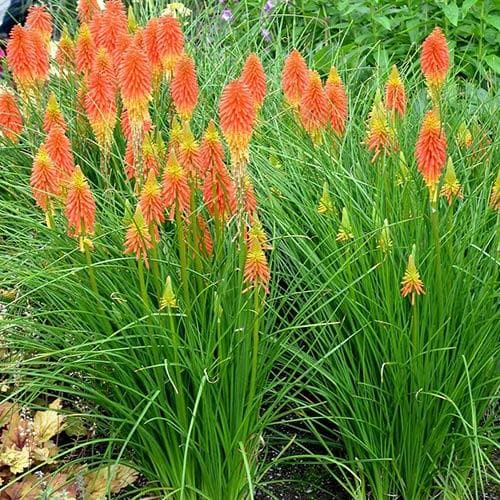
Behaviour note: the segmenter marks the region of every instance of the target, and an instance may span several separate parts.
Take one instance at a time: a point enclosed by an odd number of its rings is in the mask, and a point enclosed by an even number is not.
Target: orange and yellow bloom
[[[84,23],[80,27],[76,40],[75,53],[75,57],[76,69],[79,74],[89,74],[92,69],[95,55],[95,45],[89,26]]]
[[[12,27],[7,45],[7,64],[17,85],[24,90],[28,90],[36,84],[36,78],[34,70],[35,66],[35,60],[36,56],[34,43],[32,35],[27,29],[19,25]]]
[[[447,158],[447,143],[446,136],[440,121],[438,110],[434,108],[425,115],[416,145],[415,155],[418,169],[431,192],[431,197],[434,199],[436,188]]]
[[[79,238],[81,251],[85,250],[84,239],[93,234],[95,229],[95,220],[96,204],[88,183],[79,166],[77,166],[74,171],[68,184],[68,188],[65,206],[65,214],[68,224],[68,235]]]
[[[201,175],[204,180],[203,185],[203,198],[208,211],[214,217],[223,219],[236,212],[237,204],[234,184],[226,168],[224,161],[224,152],[213,121],[211,121],[208,126],[201,144],[199,157],[200,161]]]
[[[39,149],[34,159],[31,173],[30,182],[32,193],[37,205],[46,212],[52,213],[52,199],[59,195],[60,190],[59,179],[56,169],[48,154],[46,147],[43,144]]]
[[[302,94],[308,84],[309,76],[309,72],[305,61],[299,51],[293,50],[286,59],[284,65],[282,73],[282,86],[285,98],[288,104],[297,109],[302,99]]]
[[[233,165],[240,167],[248,162],[249,155],[248,148],[252,136],[256,113],[252,96],[247,86],[241,80],[233,80],[225,86],[220,99],[219,112],[221,128],[230,150]]]
[[[344,133],[346,118],[347,120],[347,95],[342,81],[335,67],[331,67],[325,86],[325,93],[330,105],[329,114],[329,121],[333,131],[336,135],[340,136]]]
[[[56,95],[52,92],[49,96],[47,103],[46,109],[43,122],[43,131],[48,134],[50,130],[53,126],[58,126],[65,131],[67,130],[67,124],[62,113],[57,100]]]
[[[408,264],[401,283],[401,292],[402,298],[410,295],[412,307],[415,304],[416,295],[426,294],[425,293],[424,285],[421,279],[415,263],[415,256],[416,248],[414,244],[412,251],[408,259]]]
[[[11,141],[16,142],[18,141],[19,135],[22,131],[23,127],[23,119],[16,102],[16,99],[12,92],[4,88],[0,88],[0,133]]]
[[[141,192],[139,202],[139,207],[146,223],[147,224],[159,224],[163,223],[165,219],[164,214],[164,204],[160,186],[153,171],[150,170]]]
[[[61,180],[62,183],[69,178],[73,172],[74,168],[74,159],[69,139],[67,138],[63,129],[59,126],[56,125],[51,127],[44,143],[48,154],[52,162],[58,173],[58,176]]]
[[[161,16],[158,23],[157,30],[157,45],[158,51],[166,78],[170,80],[177,61],[184,50],[184,38],[179,20],[171,16]]]
[[[139,207],[137,207],[136,211],[130,223],[126,232],[124,247],[124,254],[134,254],[137,261],[138,260],[142,260],[149,269],[148,251],[153,248],[153,240],[149,228]],[[153,236],[157,237],[158,233]]]
[[[430,91],[434,99],[438,96],[440,90],[446,78],[450,65],[450,57],[446,39],[441,29],[437,26],[428,37],[424,41],[422,45],[421,56],[420,60],[421,64],[421,68],[424,75]]]
[[[111,58],[108,52],[105,48],[100,48],[97,52],[91,73],[88,78],[87,85],[87,93],[85,97],[85,108],[89,122],[99,145],[108,151],[111,145],[113,130],[116,123],[116,94],[117,88]]]
[[[387,82],[385,88],[385,105],[388,110],[398,114],[401,119],[404,115],[406,110],[406,95],[404,86],[396,66],[393,65]]]
[[[246,84],[252,96],[256,110],[259,110],[263,104],[266,93],[266,75],[259,57],[255,53],[251,53],[247,58],[244,65],[241,76],[241,80]]]
[[[97,0],[78,0],[77,7],[77,13],[80,23],[90,23],[92,20],[95,14],[99,12],[100,8]]]
[[[302,94],[299,111],[301,122],[304,128],[310,135],[314,144],[319,145],[322,141],[322,132],[326,129],[330,115],[330,105],[321,81],[319,74],[315,71],[311,71],[309,77],[308,82]]]
[[[373,152],[372,163],[378,158],[380,154],[385,155],[389,154],[397,149],[397,144],[394,131],[389,122],[386,109],[385,108],[379,91],[377,91],[372,109],[369,116],[367,136],[365,142],[369,151]]]
[[[48,47],[52,34],[52,17],[46,9],[46,5],[32,5],[29,9],[25,24],[28,29],[39,33],[46,47]]]
[[[190,195],[191,193],[186,174],[184,170],[177,160],[175,153],[171,151],[168,158],[162,181],[162,195],[164,206],[167,210],[170,210],[170,218],[173,218],[176,209],[182,212],[187,212],[190,207]]]
[[[183,121],[189,121],[197,102],[199,92],[194,62],[187,54],[180,56],[176,63],[171,83],[171,92],[173,103],[178,114]]]
[[[246,241],[247,249],[244,270],[244,282],[251,288],[255,288],[262,287],[266,293],[269,291],[268,286],[270,279],[270,271],[266,256],[263,248],[263,244],[260,237],[261,233],[260,231],[256,232],[251,228],[248,233],[247,242]]]
[[[131,43],[129,47],[123,55],[122,61],[119,73],[119,81],[122,98],[127,111],[131,126],[133,136],[140,131],[144,122],[149,119],[148,105],[151,98],[152,84],[152,75],[150,62],[140,47],[135,43]]]

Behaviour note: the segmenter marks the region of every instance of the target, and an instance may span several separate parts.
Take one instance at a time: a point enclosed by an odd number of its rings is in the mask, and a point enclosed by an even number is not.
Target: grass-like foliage
[[[24,79],[20,66],[9,84],[22,111],[23,131],[2,136],[0,191],[0,280],[10,300],[0,324],[9,352],[3,367],[6,400],[41,406],[41,400],[61,399],[64,412],[81,415],[96,434],[84,442],[60,444],[56,460],[71,486],[78,462],[124,464],[141,473],[146,481],[126,498],[148,494],[161,498],[251,499],[265,467],[263,447],[276,421],[300,430],[301,460],[319,461],[351,496],[383,498],[479,497],[487,481],[497,479],[489,454],[495,443],[493,408],[497,377],[499,219],[498,210],[498,97],[454,77],[456,68],[422,77],[416,56],[397,62],[408,100],[404,114],[389,110],[387,96],[381,98],[390,67],[371,73],[363,64],[348,73],[337,69],[347,91],[347,119],[321,124],[323,86],[317,74],[304,73],[307,84],[297,106],[283,101],[282,64],[294,45],[307,45],[307,31],[276,17],[277,36],[271,52],[264,51],[257,26],[248,21],[239,26],[210,24],[202,14],[185,22],[185,48],[196,64],[199,98],[195,109],[181,109],[167,80],[169,60],[163,61],[149,101],[140,95],[140,75],[118,70],[117,108],[107,115],[82,99],[95,75],[91,68],[77,72],[69,59],[60,58],[50,79]],[[217,108],[226,83],[238,77],[251,50],[260,54],[267,76],[267,94],[261,109],[253,95],[249,110]],[[43,155],[47,136],[45,111],[52,92],[61,109],[77,170],[64,179],[58,162]],[[207,176],[215,167],[202,154],[220,143],[209,120],[219,123],[226,140],[230,182],[221,182],[224,160],[212,188],[205,189]],[[160,11],[144,1],[127,21],[131,33]],[[45,168],[62,179],[41,191],[33,172]],[[71,199],[83,190],[95,200],[95,226],[86,218],[93,204],[73,205]],[[246,151],[245,120],[257,108],[252,140]],[[127,106],[130,125],[110,122]],[[421,142],[419,160],[415,160],[415,145],[431,128],[432,142]],[[188,188],[187,197],[172,187],[180,177]],[[82,214],[80,226],[67,228],[74,211]],[[153,129],[144,133],[143,109],[149,113]],[[141,43],[137,34],[122,47],[128,56],[129,46]],[[433,178],[429,162],[438,164],[438,179]],[[333,71],[327,84],[342,85]],[[218,188],[222,205],[210,204]],[[258,204],[256,209],[251,190],[253,181]],[[433,122],[421,128],[424,114]],[[30,488],[41,485],[30,476]],[[122,53],[112,53],[115,66]],[[439,149],[445,134],[448,147]]]

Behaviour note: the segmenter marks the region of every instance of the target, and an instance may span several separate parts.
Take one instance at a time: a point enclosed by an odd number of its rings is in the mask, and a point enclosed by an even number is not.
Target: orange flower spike
[[[43,40],[44,44],[48,47],[52,35],[53,25],[52,17],[46,9],[46,5],[32,5],[29,9],[25,24],[28,29],[39,32]]]
[[[124,55],[124,43],[128,38],[128,22],[126,10],[121,0],[108,0],[105,5],[105,9],[102,13],[101,19],[97,22],[98,28],[98,35],[96,39],[96,43],[98,47],[102,46],[107,49],[113,61],[114,66],[117,70],[121,66],[122,58]]]
[[[178,114],[183,121],[189,121],[197,102],[199,91],[196,74],[195,66],[193,61],[186,53],[178,58],[171,83],[171,94],[174,105]]]
[[[241,76],[241,80],[246,84],[252,96],[256,110],[259,110],[262,106],[266,93],[266,76],[261,62],[257,54],[251,53],[247,58],[244,65]]]
[[[415,257],[416,247],[417,246],[413,245],[412,252],[409,257],[407,267],[403,277],[401,291],[402,298],[411,294],[411,306],[415,305],[415,301],[416,295],[426,294],[425,293],[424,285],[421,279],[415,263]]]
[[[447,158],[447,142],[445,134],[440,121],[438,110],[435,108],[425,114],[422,125],[416,145],[415,155],[417,162],[417,167],[429,188],[432,201],[437,194],[436,188]]]
[[[332,129],[339,137],[344,133],[346,118],[347,120],[347,95],[341,79],[335,67],[331,67],[325,87],[325,92],[330,104],[330,114],[329,119]]]
[[[134,254],[137,261],[138,260],[143,260],[147,269],[149,268],[148,251],[153,248],[153,241],[147,224],[139,206],[138,206],[126,233],[124,247],[124,254]]]
[[[256,115],[255,109],[252,96],[246,85],[241,80],[234,80],[227,84],[223,91],[220,99],[219,112],[220,122],[221,128],[230,150],[233,164],[239,166],[248,163],[248,147],[252,136]]]
[[[185,172],[177,160],[175,154],[172,150],[169,155],[163,176],[162,187],[162,195],[164,206],[165,208],[170,210],[170,217],[173,218],[173,212],[177,209],[182,212],[187,212],[190,207],[190,190]]]
[[[144,53],[135,43],[131,43],[123,56],[119,74],[119,81],[121,93],[124,104],[127,109],[132,132],[134,136],[134,130],[139,131],[142,127],[144,122],[149,120],[149,116],[148,105],[151,98],[152,84],[152,77],[151,66],[149,61]]]
[[[23,121],[22,116],[17,105],[15,96],[8,90],[0,87],[0,135],[3,135],[13,142],[17,142],[19,138],[19,134],[22,132],[23,126]]]
[[[172,76],[177,60],[184,51],[184,37],[181,26],[178,20],[174,17],[165,15],[159,18],[157,30],[157,43],[158,51],[167,80],[169,80]]]
[[[88,78],[88,89],[85,100],[85,109],[89,120],[99,145],[104,148],[109,148],[111,145],[113,132],[116,122],[116,82],[112,62],[109,54],[105,48],[100,48],[97,52],[92,70]]]
[[[30,31],[30,36],[32,37],[35,56],[33,69],[33,73],[36,81],[39,85],[47,81],[49,77],[50,63],[49,50],[40,32],[36,31]]]
[[[99,4],[97,0],[78,0],[77,7],[77,13],[80,23],[90,23],[94,17],[96,13],[100,12]]]
[[[322,141],[322,132],[327,126],[330,115],[330,108],[328,99],[322,85],[319,74],[315,71],[311,71],[309,77],[308,83],[303,92],[299,108],[301,121],[304,128],[310,135],[314,144],[319,145]]]
[[[153,171],[150,170],[141,192],[139,202],[139,207],[144,217],[146,224],[159,224],[163,223],[165,219],[164,214],[164,205],[161,193],[161,187],[156,178]]]
[[[43,122],[43,131],[47,134],[53,126],[58,126],[66,132],[67,124],[61,111],[55,94],[52,91],[49,96]]]
[[[45,146],[48,154],[52,162],[58,173],[58,177],[62,180],[68,179],[72,174],[74,170],[74,159],[69,139],[66,136],[63,129],[59,126],[56,125],[51,127],[45,142]]]
[[[58,65],[60,69],[73,69],[75,64],[76,50],[75,42],[71,37],[68,31],[65,25],[59,41],[55,58]]]
[[[251,288],[256,288],[261,286],[267,294],[268,292],[268,285],[270,278],[270,272],[266,256],[264,252],[260,238],[253,234],[251,228],[247,240],[247,252],[245,260],[244,273],[244,282]]]
[[[218,137],[214,122],[210,121],[204,136],[200,149],[200,174],[204,180],[203,185],[203,198],[208,211],[212,216],[223,219],[228,215],[236,212],[237,206],[235,187],[224,163],[224,152],[223,147]]]
[[[395,138],[394,131],[389,124],[386,110],[385,108],[379,91],[377,90],[375,97],[373,106],[369,116],[367,137],[365,143],[369,151],[372,151],[374,154],[371,161],[373,164],[380,154],[390,154],[392,151],[397,149]]]
[[[35,79],[34,69],[35,65],[35,50],[33,38],[30,32],[25,28],[19,25],[15,25],[11,30],[6,50],[7,54],[7,64],[9,69],[12,74],[14,79],[19,86],[26,90],[30,88],[34,85]]]
[[[79,30],[76,41],[75,57],[76,63],[76,71],[80,74],[89,74],[92,69],[94,60],[95,50],[95,46],[89,26],[86,24],[82,24]]]
[[[37,205],[45,211],[51,212],[51,198],[59,194],[59,177],[56,169],[48,154],[46,147],[41,145],[34,159],[30,180],[30,184],[33,196]]]
[[[88,183],[79,166],[77,166],[74,171],[68,184],[68,189],[65,206],[65,213],[68,223],[68,235],[75,237],[76,236],[80,238],[80,247],[83,252],[83,238],[94,233],[96,204]]]
[[[156,90],[158,88],[160,83],[163,69],[158,44],[158,37],[159,21],[157,18],[153,18],[148,21],[145,27],[143,34],[144,47],[151,65],[153,76],[153,85]]]
[[[224,150],[217,131],[214,121],[210,120],[201,143],[199,153],[199,159],[200,175],[203,179],[207,173],[212,170],[216,170],[224,166]]]
[[[450,57],[447,42],[441,28],[436,27],[428,37],[424,41],[422,45],[421,56],[420,60],[421,64],[421,68],[432,94],[434,94],[439,91],[443,84],[450,66]]]
[[[402,118],[405,114],[407,101],[406,96],[405,89],[396,66],[393,65],[387,82],[385,88],[385,105],[387,110],[395,112]]]
[[[282,86],[286,101],[293,107],[298,108],[301,101],[303,91],[305,90],[309,80],[309,71],[306,63],[299,51],[293,50],[285,61],[282,73]]]

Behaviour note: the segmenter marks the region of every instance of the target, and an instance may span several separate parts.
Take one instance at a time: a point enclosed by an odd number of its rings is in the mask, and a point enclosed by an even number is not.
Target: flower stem
[[[188,308],[189,300],[188,275],[187,262],[187,254],[184,227],[180,211],[176,206],[176,215],[175,213],[177,228],[177,232],[179,249],[180,269],[181,279],[183,291],[184,303],[184,307]]]
[[[104,326],[108,334],[114,333],[101,301],[93,266],[92,257],[89,249],[85,247],[85,256],[89,278],[90,286],[96,297],[99,311],[104,320]]]
[[[258,363],[259,341],[260,313],[260,305],[259,288],[255,288],[253,294],[254,292],[254,317],[252,341],[252,355],[251,376],[249,396],[249,404],[251,405],[255,396],[256,388],[257,373]]]

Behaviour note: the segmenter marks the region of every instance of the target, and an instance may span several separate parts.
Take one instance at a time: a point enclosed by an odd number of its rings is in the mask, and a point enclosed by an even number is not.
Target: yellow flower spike
[[[269,161],[272,166],[277,169],[282,169],[283,167],[282,163],[276,155],[272,154],[269,158]]]
[[[130,5],[128,9],[127,16],[127,21],[129,32],[133,34],[134,33],[138,30],[139,25],[135,15],[133,7]]]
[[[403,298],[411,294],[411,305],[414,306],[415,302],[416,295],[426,294],[425,293],[424,285],[421,279],[415,263],[416,245],[414,244],[412,248],[412,252],[409,257],[407,267],[402,280],[401,285],[401,294]]]
[[[319,214],[335,213],[334,207],[330,196],[329,189],[329,185],[327,181],[324,181],[322,195],[319,201],[317,210]]]
[[[446,199],[450,206],[454,198],[463,198],[462,190],[461,185],[458,180],[455,172],[453,162],[450,156],[447,162],[443,185],[439,194]]]
[[[346,242],[354,238],[348,212],[346,206],[342,210],[342,218],[338,233],[337,232],[336,240],[340,242]]]
[[[462,148],[469,148],[472,144],[473,139],[472,134],[464,121],[459,126],[456,137],[458,146]]]
[[[174,117],[172,121],[170,133],[170,137],[169,144],[172,146],[177,147],[180,145],[182,138],[183,132],[183,128],[177,117]]]
[[[382,96],[379,89],[377,89],[372,108],[369,114],[367,134],[366,138],[364,142],[368,149],[373,155],[371,162],[374,163],[381,153],[383,155],[388,154],[397,149],[397,143],[394,129],[389,123],[387,111],[382,100]]]
[[[177,308],[177,301],[172,285],[171,278],[169,275],[166,280],[165,287],[160,301],[159,310],[162,310],[168,308]]]
[[[496,178],[495,182],[492,187],[489,203],[490,207],[494,210],[500,210],[500,170]]]
[[[191,9],[187,8],[183,3],[179,2],[174,2],[167,4],[166,9],[162,13],[162,15],[170,16],[176,18],[187,17],[191,16],[192,12]]]
[[[388,219],[384,219],[384,223],[379,236],[377,244],[377,248],[381,250],[385,254],[389,254],[392,250],[393,243],[390,234]]]
[[[93,251],[95,247],[94,248],[94,244],[91,239],[87,238],[89,237],[80,236],[79,239],[79,249],[83,254],[87,251]]]
[[[253,224],[250,228],[248,232],[249,241],[250,240],[254,239],[259,242],[260,245],[263,250],[268,250],[272,249],[268,242],[267,237],[263,228],[262,224],[259,219],[257,214],[255,214],[253,220]]]

